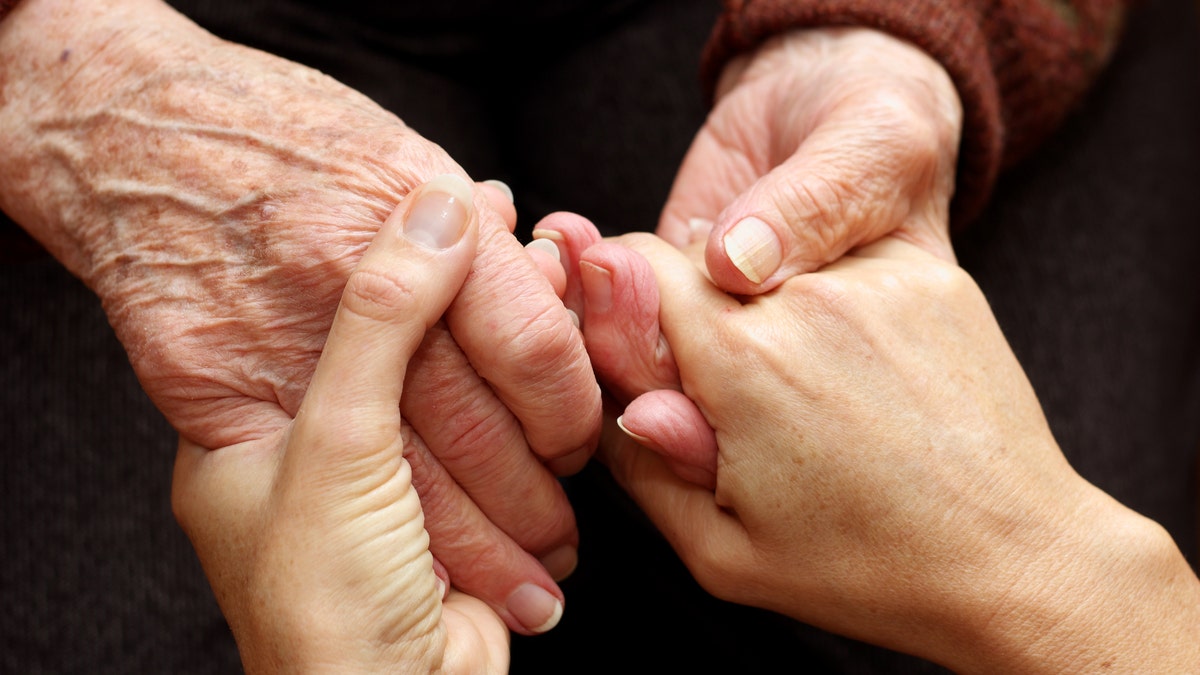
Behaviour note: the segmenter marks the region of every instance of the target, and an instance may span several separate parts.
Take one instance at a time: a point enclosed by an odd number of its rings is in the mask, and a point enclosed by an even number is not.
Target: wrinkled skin
[[[191,538],[238,643],[246,672],[508,672],[508,634],[501,619],[483,603],[455,590],[444,598],[436,576],[412,469],[407,459],[421,441],[401,420],[399,405],[407,364],[466,278],[478,240],[478,221],[462,218],[441,228],[448,240],[433,247],[408,237],[414,200],[432,193],[428,185],[391,217],[351,276],[312,381],[293,420],[275,434],[212,451],[182,439],[176,466],[173,499],[178,519]]]
[[[962,123],[961,105],[950,78],[939,64],[910,44],[876,31],[864,29],[817,29],[792,32],[727,65],[718,88],[717,101],[682,163],[658,225],[658,234],[678,247],[705,241],[706,269],[718,287],[735,294],[754,294],[768,291],[793,275],[818,269],[854,248],[893,233],[946,260],[954,260],[948,233],[948,213]],[[760,225],[749,230],[770,236],[752,246],[729,246],[727,237],[736,224],[749,217]],[[757,272],[749,276],[735,264],[740,255],[742,266]]]
[[[156,0],[28,0],[0,25],[0,143],[7,153],[0,181],[0,205],[97,293],[145,389],[183,438],[204,448],[218,448],[274,436],[289,423],[304,397],[346,279],[387,214],[414,186],[439,174],[466,175],[447,154],[371,101],[322,74],[281,59],[216,39]],[[562,597],[551,577],[570,573],[578,537],[569,503],[545,462],[558,471],[572,471],[585,462],[599,433],[600,398],[580,337],[550,287],[511,235],[512,205],[479,187],[472,198],[480,219],[480,246],[464,288],[415,356],[401,410],[430,451],[412,458],[434,551],[453,584],[483,599],[502,613],[511,590],[529,580]],[[469,501],[477,503],[494,528],[477,528]],[[564,421],[556,414],[565,406],[581,412]]]

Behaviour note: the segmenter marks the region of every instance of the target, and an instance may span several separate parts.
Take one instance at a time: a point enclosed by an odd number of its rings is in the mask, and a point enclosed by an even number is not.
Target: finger
[[[715,488],[718,459],[718,445],[715,433],[695,403],[680,392],[669,390],[660,390],[646,393],[633,400],[617,420],[619,428],[642,445],[658,453],[677,476],[694,484],[711,490]]]
[[[582,319],[583,309],[583,292],[578,274],[578,264],[583,251],[602,240],[600,233],[590,221],[579,215],[567,212],[557,212],[544,217],[533,229],[534,240],[544,240],[554,243],[560,253],[559,260],[566,273],[567,286],[564,293],[560,296],[567,308],[573,311]]]
[[[517,223],[517,215],[514,203],[514,196],[510,187],[504,182],[493,179],[475,183],[486,198],[488,203],[496,213],[500,215],[510,233],[514,231]]]
[[[287,455],[307,471],[319,474],[328,467],[340,474],[395,440],[402,386],[408,363],[424,336],[454,298],[468,272],[478,236],[470,186],[455,176],[439,176],[408,195],[389,217],[350,276],[304,402],[296,417],[297,452]]]
[[[582,450],[593,450],[598,437],[601,408],[600,394],[580,334],[562,302],[517,241],[501,227],[494,225],[481,229],[479,252],[463,290],[446,315],[452,334],[479,373],[520,421],[530,447],[542,458],[551,459]],[[573,410],[573,415],[562,415],[562,410]]]
[[[563,611],[563,593],[539,563],[490,522],[436,460],[418,435],[406,424],[403,428],[405,456],[412,469],[412,483],[420,497],[429,539],[429,550],[448,572],[453,586],[483,601],[493,608],[511,629],[524,634],[536,634],[548,631],[558,623]]]
[[[944,170],[938,130],[931,121],[905,117],[903,111],[874,104],[870,106],[847,105],[829,117],[803,141],[794,154],[745,189],[717,216],[707,244],[706,265],[715,283],[728,292],[744,295],[766,292],[793,275],[816,270],[850,250],[899,229],[940,256],[953,260],[947,227],[950,188],[942,187]]]
[[[526,550],[543,560],[548,572],[556,579],[564,578],[573,570],[578,539],[573,512],[560,483],[529,450],[519,423],[474,370],[445,327],[438,323],[428,332],[420,349],[412,359],[401,405],[402,416],[409,421],[442,466],[493,524]]]
[[[550,283],[555,293],[560,299],[564,297],[567,287],[566,271],[560,259],[560,250],[555,242],[544,238],[534,240],[525,246],[525,250],[540,272]]]
[[[709,591],[718,594],[721,570],[729,567],[725,560],[742,558],[752,554],[751,542],[736,516],[720,509],[711,490],[693,484],[676,475],[656,453],[641,446],[616,428],[615,423],[606,422],[597,458],[607,466],[614,478],[646,514],[668,541],[697,580]]]
[[[598,377],[619,402],[626,403],[646,392],[658,389],[678,389],[680,385],[678,371],[668,343],[659,329],[659,289],[652,269],[646,259],[628,248],[615,243],[599,243],[586,250],[581,256],[578,268],[584,299],[583,325],[586,344]]]
[[[684,366],[688,365],[695,370],[702,370],[707,362],[713,339],[722,339],[720,332],[726,323],[737,319],[742,309],[740,302],[714,286],[683,252],[656,236],[643,233],[634,233],[617,238],[614,242],[632,250],[647,262],[653,273],[659,301],[658,321],[659,329],[680,372],[680,380],[686,394],[688,381]],[[672,387],[650,386],[635,394]],[[630,270],[637,264],[632,257],[625,262]],[[638,351],[645,351],[644,336],[639,344]],[[633,334],[643,336],[648,332],[644,329]],[[650,382],[652,378],[646,377],[642,382]],[[585,331],[589,328],[584,320]],[[654,379],[661,378],[661,372]]]

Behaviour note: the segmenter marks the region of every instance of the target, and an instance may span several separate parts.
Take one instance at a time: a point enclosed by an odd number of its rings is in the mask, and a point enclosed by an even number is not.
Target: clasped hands
[[[543,243],[522,264],[503,240],[515,217],[509,197],[487,183],[472,187],[447,175],[408,192],[350,274],[331,330],[306,389],[278,382],[280,406],[250,433],[213,427],[212,416],[182,425],[173,501],[180,521],[194,543],[250,670],[319,664],[336,669],[415,664],[466,672],[505,668],[508,628],[529,634],[550,628],[562,613],[564,598],[551,577],[570,573],[577,534],[561,491],[540,462],[565,473],[585,461],[599,429],[598,389],[578,386],[583,342],[560,304],[540,301],[552,287],[581,319],[595,370],[616,399],[633,400],[625,427],[697,488],[673,485],[692,497],[715,494],[718,510],[731,505],[721,487],[721,408],[706,412],[708,382],[693,391],[687,364],[712,360],[710,320],[684,328],[669,310],[708,291],[741,308],[730,295],[772,292],[746,306],[780,307],[776,322],[737,338],[775,360],[781,374],[795,372],[787,347],[807,316],[788,301],[798,280],[823,278],[848,252],[888,235],[884,249],[941,271],[952,258],[946,227],[959,113],[945,74],[915,49],[869,31],[810,32],[771,43],[727,73],[720,102],[685,160],[658,227],[665,241],[693,252],[692,259],[663,255],[664,240],[634,239],[606,245],[584,219],[557,213],[535,228],[535,237],[554,243],[552,259]],[[639,500],[645,456],[609,428],[601,455]],[[749,429],[772,425],[780,441],[799,429],[766,403],[739,413]],[[877,86],[900,73],[924,86],[931,77],[949,97],[926,99],[920,87]],[[521,297],[517,328],[496,323],[515,319],[494,307],[497,297]],[[572,371],[547,377],[524,371],[541,356]],[[705,540],[663,526],[682,554]],[[549,283],[519,287],[517,269],[540,269]],[[760,439],[739,431],[739,446],[758,456]],[[903,303],[907,287],[885,284],[877,289]],[[565,407],[584,412],[558,424],[548,413]],[[818,285],[799,294],[832,303],[836,299]],[[745,351],[717,352],[734,369]],[[491,340],[513,361],[486,354]],[[877,339],[876,326],[863,325],[861,339]],[[796,382],[770,382],[776,392],[787,392]],[[860,386],[847,378],[837,385],[852,393]],[[659,323],[659,287],[668,298]],[[784,91],[806,92],[805,96],[781,100]],[[757,542],[738,542],[748,556]],[[762,597],[734,598],[761,605]]]
[[[616,399],[631,403],[622,421],[652,454],[606,426],[601,455],[715,593],[798,615],[766,598],[813,600],[802,619],[872,639],[875,625],[852,613],[825,615],[834,569],[858,570],[860,610],[885,624],[869,582],[878,580],[888,538],[856,524],[903,520],[906,492],[865,470],[885,463],[860,455],[883,432],[912,441],[923,427],[902,428],[857,379],[862,362],[839,362],[823,326],[868,356],[876,346],[924,338],[898,329],[914,296],[943,298],[946,316],[986,317],[986,305],[953,268],[946,224],[961,117],[953,87],[940,67],[908,44],[865,30],[806,31],[775,40],[727,67],[716,106],[681,167],[657,230],[666,242],[696,254],[689,260],[655,239],[601,244],[583,220],[555,215],[539,227],[564,265],[520,248],[509,234],[516,213],[500,190],[431,177],[466,174],[446,154],[358,93],[302,66],[213,38],[156,0],[23,2],[3,26],[3,44],[23,58],[6,60],[0,137],[9,153],[3,207],[97,292],[145,388],[181,435],[173,500],[251,668],[311,665],[339,669],[421,664],[475,672],[506,665],[506,628],[532,634],[554,625],[564,605],[554,579],[571,572],[578,537],[569,505],[552,472],[571,472],[587,460],[601,429],[600,393],[582,339],[563,304],[579,315],[595,371]],[[808,549],[809,563],[837,561],[822,578],[765,579],[762,551],[792,555],[791,534],[833,532],[858,536],[864,544]],[[840,457],[802,504],[756,479],[804,478],[776,467],[815,466]],[[881,390],[939,381],[914,359],[878,373]],[[742,596],[712,581],[722,559],[756,592]],[[820,412],[841,414],[833,438],[820,438],[804,419]],[[921,492],[921,462],[898,445],[883,457],[910,462],[911,490]],[[1014,412],[1040,441],[1043,425],[1028,404]],[[1022,397],[1029,394],[1008,364],[1000,380]],[[950,323],[949,348],[976,328]],[[983,343],[1008,353],[986,320]],[[853,500],[854,486],[893,500]],[[697,520],[671,521],[680,504]],[[745,502],[748,491],[778,499]]]
[[[761,439],[745,432],[774,427],[778,449],[797,429],[789,414],[735,387],[742,394],[706,411],[713,382],[694,383],[688,376],[697,363],[728,365],[727,385],[752,344],[784,374],[796,374],[789,347],[810,318],[818,328],[829,319],[795,306],[797,297],[837,306],[838,293],[816,282],[859,259],[899,259],[943,275],[951,258],[945,226],[954,162],[957,112],[952,105],[822,69],[806,73],[799,63],[833,63],[874,73],[878,64],[839,58],[882,46],[896,72],[939,71],[915,50],[866,31],[806,35],[766,45],[750,64],[734,64],[720,102],[684,163],[658,229],[667,241],[693,252],[691,261],[648,237],[603,244],[585,219],[558,213],[534,228],[536,237],[553,243],[554,261],[543,246],[530,249],[530,258],[580,318],[597,372],[615,398],[630,401],[625,427],[657,454],[646,455],[609,427],[601,454],[635,497],[698,499],[695,517],[716,517],[733,504],[716,479],[732,473],[718,462],[743,447],[758,465],[789,460],[761,453]],[[463,369],[445,367],[462,328],[472,335],[469,290],[452,303],[472,261],[487,258],[479,232],[491,214],[503,214],[511,227],[511,203],[483,184],[484,203],[448,176],[417,189],[402,201],[351,275],[319,363],[293,419],[276,433],[212,451],[186,439],[180,445],[175,494],[177,513],[197,549],[251,668],[322,662],[333,666],[421,663],[470,672],[506,664],[505,622],[514,630],[533,633],[553,625],[562,609],[560,592],[542,573],[531,586],[480,588],[456,551],[471,551],[480,529],[499,541],[522,530],[495,533],[489,509],[506,501],[452,498],[460,486],[442,467],[456,458],[481,461],[496,429],[484,425],[474,446],[431,454],[426,443],[447,434],[427,420],[450,421],[454,414],[416,403],[439,390],[409,375],[419,369],[454,389]],[[778,309],[756,332],[721,338],[710,333],[719,316],[743,306],[724,292],[763,294],[746,306]],[[429,250],[399,233],[430,221],[462,219],[462,240]],[[522,553],[510,549],[503,555],[471,562],[507,581],[530,574]],[[655,456],[685,479],[659,494],[639,487],[656,465]],[[688,562],[707,536],[663,527]],[[738,442],[725,453],[718,437],[732,401],[745,428],[728,430]],[[813,99],[773,100],[783,90],[813,91],[812,82],[833,83],[815,93],[841,105],[818,105]],[[885,282],[860,285],[904,305],[911,288]],[[747,370],[745,386],[779,394],[795,389],[795,381],[764,382]],[[670,313],[707,293],[717,315]],[[829,387],[849,393],[861,390],[851,371],[834,370],[843,378]],[[512,468],[493,465],[468,476],[497,475],[512,487]],[[882,338],[883,316],[879,325],[859,325],[864,342]],[[886,235],[888,240],[840,262],[848,251]],[[447,528],[439,523],[460,520],[466,507],[471,528]],[[733,550],[752,556],[758,541],[740,541]],[[864,627],[846,619],[850,633],[871,635]],[[731,145],[727,135],[761,132]],[[862,407],[842,413],[859,425]],[[450,333],[437,327],[448,306]],[[659,318],[659,287],[669,299]],[[658,503],[644,502],[649,514],[657,518]],[[427,356],[445,342],[444,357]],[[775,484],[767,494],[790,497]],[[763,605],[764,597],[733,598]]]

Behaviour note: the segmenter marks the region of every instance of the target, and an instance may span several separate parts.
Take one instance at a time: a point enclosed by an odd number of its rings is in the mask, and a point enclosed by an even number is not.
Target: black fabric
[[[1084,476],[1166,527],[1195,561],[1195,457],[1200,444],[1200,65],[1194,5],[1186,0],[1150,0],[1132,22],[1130,35],[1084,108],[1044,149],[1001,181],[991,210],[956,242],[962,262],[979,280],[1028,371],[1064,451]],[[171,519],[168,496],[174,436],[141,392],[94,298],[51,260],[0,267],[0,369],[5,385],[0,416],[0,603],[0,671],[217,673],[238,671],[237,652],[185,539]],[[464,21],[428,20],[418,32],[345,1],[333,17],[316,0],[178,1],[177,6],[219,34],[312,64],[371,95],[449,151],[477,178],[499,177],[514,187],[524,228],[552,210],[569,209],[593,217],[606,232],[652,229],[678,163],[703,116],[695,66],[718,3],[689,0],[593,3],[598,9],[515,16],[507,26],[465,39],[468,3],[376,3],[459,11]],[[598,466],[566,481],[582,528],[581,567],[564,585],[568,604],[562,624],[547,636],[514,639],[513,673],[776,672],[782,663],[813,673],[937,673],[936,667],[706,596]]]

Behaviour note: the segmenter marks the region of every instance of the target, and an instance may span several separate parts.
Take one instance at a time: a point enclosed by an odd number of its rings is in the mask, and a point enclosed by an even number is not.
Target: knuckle
[[[874,119],[873,126],[881,136],[879,143],[888,149],[892,159],[894,173],[905,178],[905,182],[921,187],[933,186],[945,173],[953,174],[958,140],[955,133],[955,125],[948,122],[943,114],[931,109],[927,101],[919,100],[911,90],[897,86],[882,86],[872,92],[867,114]]]
[[[467,403],[447,416],[443,422],[448,425],[445,431],[444,442],[431,449],[442,463],[468,473],[482,471],[498,456],[494,449],[503,446],[512,435],[515,423],[506,410],[497,408],[485,411],[483,404]]]
[[[819,175],[808,175],[801,180],[784,183],[776,197],[776,205],[786,223],[799,240],[800,248],[797,254],[807,262],[818,264],[830,262],[840,256],[848,246],[849,225],[856,220],[854,214],[862,200],[856,198],[859,188],[848,181]]]
[[[418,294],[410,279],[386,270],[361,265],[349,277],[343,294],[342,305],[344,310],[363,317],[377,321],[389,321],[416,303]]]

